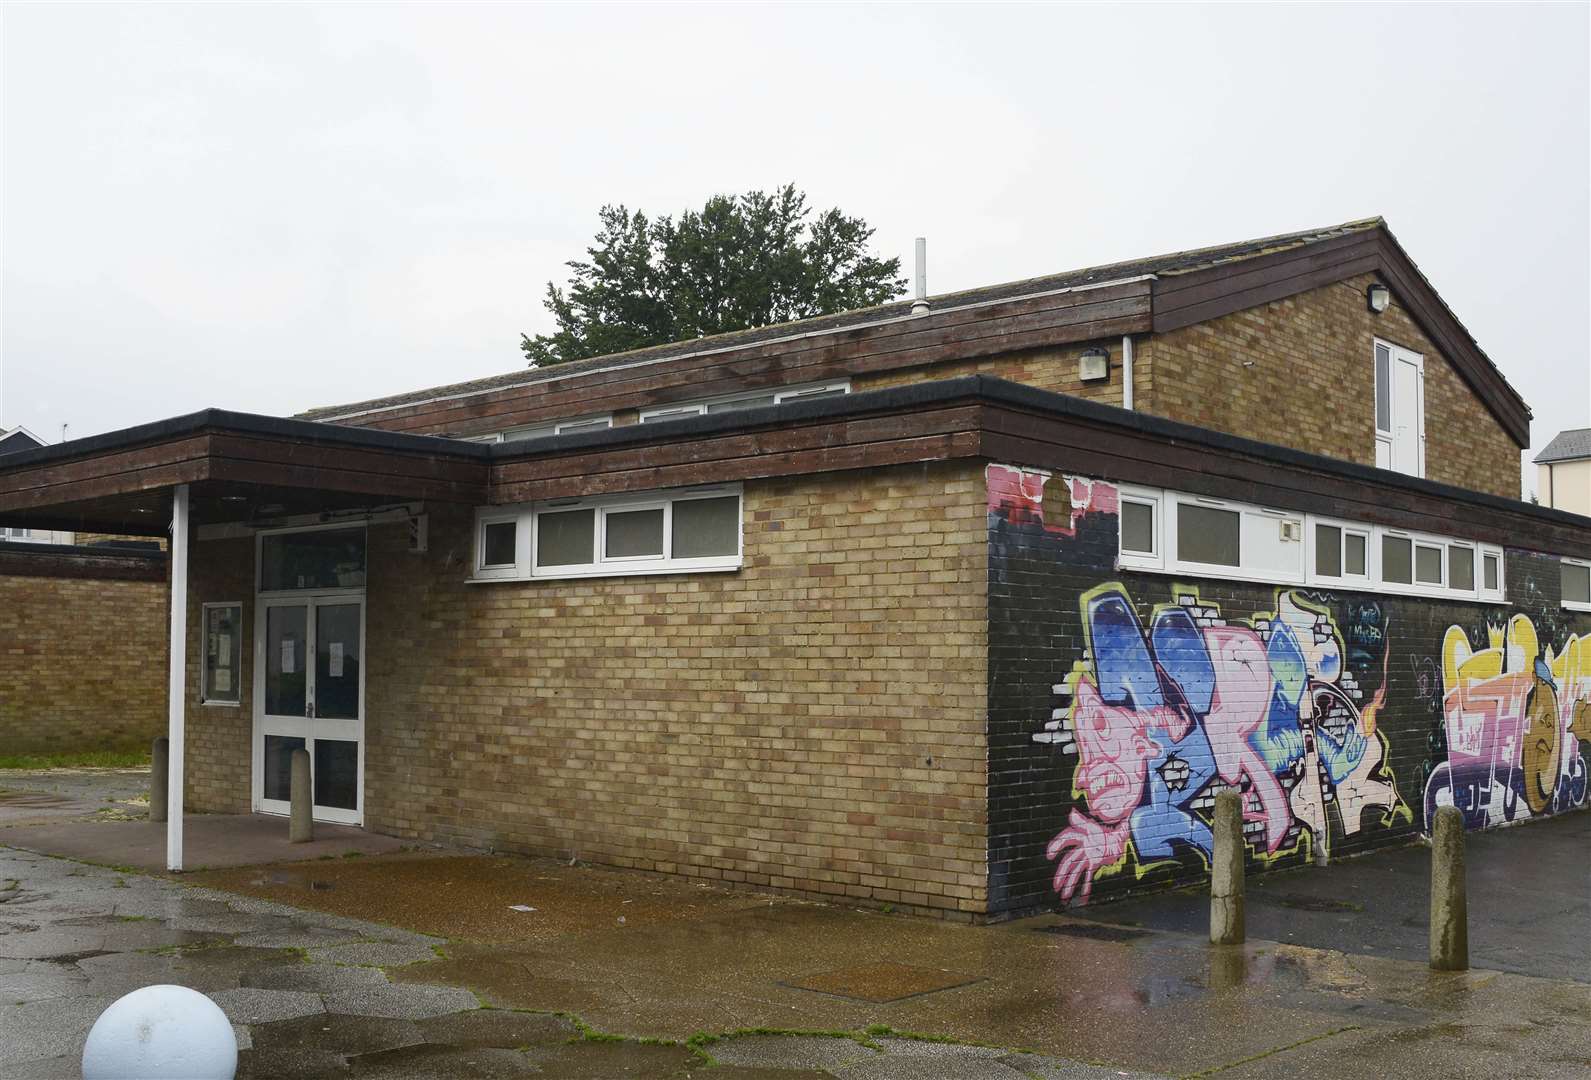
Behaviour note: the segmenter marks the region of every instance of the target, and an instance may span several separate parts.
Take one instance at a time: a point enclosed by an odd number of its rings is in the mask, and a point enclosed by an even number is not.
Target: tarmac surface
[[[708,886],[685,879],[502,856],[407,852],[155,878],[0,847],[0,1057],[6,1077],[74,1076],[87,1028],[114,997],[150,982],[178,982],[211,994],[234,1021],[242,1049],[240,1076],[608,1076],[766,1078],[1257,1076],[1580,1077],[1591,1075],[1591,988],[1584,981],[1588,945],[1572,902],[1472,893],[1472,933],[1516,969],[1433,974],[1423,963],[1424,928],[1407,925],[1391,882],[1415,889],[1418,868],[1379,869],[1368,859],[1333,867],[1308,886],[1283,877],[1251,879],[1250,893],[1339,901],[1349,908],[1251,903],[1249,945],[1212,949],[1181,895],[979,928]],[[1512,882],[1528,863],[1549,860],[1536,885],[1585,869],[1584,820],[1569,819],[1472,839],[1470,880]],[[0,829],[0,845],[14,840],[42,825]],[[1421,848],[1385,856],[1417,863]],[[75,827],[105,836],[91,820]],[[1525,972],[1570,971],[1564,979]]]

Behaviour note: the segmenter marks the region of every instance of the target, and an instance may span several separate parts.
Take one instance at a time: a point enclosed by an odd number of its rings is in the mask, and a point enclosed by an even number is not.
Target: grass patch
[[[32,770],[62,768],[121,768],[148,767],[150,763],[150,752],[146,749],[137,749],[74,751],[39,754],[0,754],[0,769],[21,769]]]

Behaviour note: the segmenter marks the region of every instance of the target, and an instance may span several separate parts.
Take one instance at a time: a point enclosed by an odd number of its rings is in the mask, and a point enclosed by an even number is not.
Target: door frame
[[[358,704],[356,724],[356,807],[352,810],[311,806],[314,821],[363,826],[365,806],[367,650],[367,589],[363,587],[261,591],[263,536],[338,529],[364,528],[365,522],[264,530],[255,533],[255,597],[250,762],[252,812],[285,816],[290,813],[290,803],[263,798],[263,740],[265,733],[266,633],[267,609],[279,606],[304,606],[306,610],[306,690],[313,700],[316,658],[318,646],[315,607],[357,602],[359,607]],[[313,731],[310,718],[304,717],[306,749],[312,749]],[[368,582],[368,533],[366,529],[366,578]]]

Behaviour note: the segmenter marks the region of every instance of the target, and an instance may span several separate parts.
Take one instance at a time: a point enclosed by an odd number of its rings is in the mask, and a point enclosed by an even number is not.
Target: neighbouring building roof
[[[45,446],[45,441],[21,426],[18,426],[8,430],[0,429],[0,454],[15,452]]]
[[[1582,459],[1591,459],[1591,428],[1567,429],[1554,437],[1534,460],[1537,464]]]

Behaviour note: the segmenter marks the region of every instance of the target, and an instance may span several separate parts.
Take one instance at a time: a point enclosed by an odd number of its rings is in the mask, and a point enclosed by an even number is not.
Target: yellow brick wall
[[[980,464],[967,461],[751,483],[744,488],[745,566],[740,572],[526,583],[470,584],[472,513],[431,506],[429,552],[410,554],[402,525],[371,525],[367,602],[366,827],[425,840],[591,861],[966,916],[982,912],[986,901],[986,498]],[[190,669],[187,776],[190,808],[241,813],[249,807],[251,714],[248,694],[239,710],[199,706],[197,664]],[[196,543],[190,580],[190,659],[199,655],[199,603],[245,601],[244,686],[252,687],[252,542],[229,540]]]
[[[109,749],[147,749],[151,739],[165,729],[165,639],[167,586],[164,582],[0,575],[0,753],[46,753]]]
[[[1378,316],[1368,312],[1364,294],[1373,277],[1363,276],[1147,339],[1138,349],[1156,373],[1150,390],[1137,402],[1139,409],[1181,421],[1367,465],[1375,464],[1373,339],[1379,337],[1423,355],[1425,371],[1426,461],[1428,478],[1516,499],[1520,494],[1519,450],[1503,428],[1398,302]]]
[[[975,374],[984,374],[1119,407],[1123,404],[1122,338],[1114,338],[1062,348],[1029,350],[1001,355],[929,365],[854,377],[852,382],[853,393],[925,381]],[[1081,354],[1089,348],[1103,348],[1109,352],[1109,379],[1084,383],[1078,376]],[[1142,337],[1134,337],[1134,399],[1141,399],[1150,391],[1152,384],[1151,360],[1141,350]]]
[[[188,810],[219,813],[247,813],[251,808],[251,765],[253,638],[255,613],[254,580],[255,542],[251,537],[198,541],[191,543],[188,601],[187,692],[185,760],[185,798]],[[203,705],[200,700],[200,681],[204,654],[202,604],[233,602],[243,604],[239,706]]]
[[[961,463],[746,484],[744,566],[740,572],[560,582],[464,584],[470,557],[470,516],[433,513],[429,554],[410,555],[401,529],[373,528],[369,591],[367,824],[381,832],[963,914],[982,911],[986,897],[986,519],[981,468]]]

